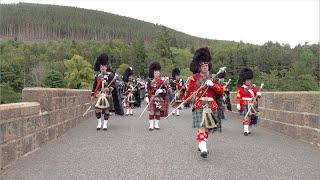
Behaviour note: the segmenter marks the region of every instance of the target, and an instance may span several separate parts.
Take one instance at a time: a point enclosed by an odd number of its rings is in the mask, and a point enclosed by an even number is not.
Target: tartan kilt
[[[176,101],[176,99],[173,103],[172,107],[175,108],[179,106],[182,102],[181,100]],[[180,107],[179,109],[181,109]]]
[[[200,126],[202,119],[203,108],[199,108],[201,109],[194,109],[192,115],[193,115],[193,119],[192,126],[194,128],[200,128]],[[214,116],[216,120],[218,120],[217,113],[215,110],[212,110],[213,116]],[[219,123],[221,123],[221,122],[214,122],[218,125],[216,126],[219,126]],[[221,124],[220,125],[221,126]]]
[[[202,114],[203,110],[202,108],[200,109],[194,109],[193,113],[191,114],[193,114],[193,118],[192,127],[195,128],[200,128],[200,126],[202,119]]]
[[[136,107],[134,103],[130,103],[126,102],[124,104],[126,109],[127,108],[135,108]]]
[[[135,106],[136,99],[135,98],[133,95],[134,94],[130,94],[126,97],[125,102],[125,107],[128,108],[134,108]]]
[[[251,109],[251,113],[249,113],[248,118],[249,116],[250,121],[249,119],[249,123],[250,127],[252,125],[257,125],[258,123],[258,116],[255,114],[250,114],[253,113],[255,112],[252,110]],[[244,109],[241,113],[241,114],[244,118],[247,113],[248,111],[248,106],[246,106],[248,105],[244,106]]]
[[[159,98],[160,106],[161,104],[160,115],[162,117],[166,117],[168,114],[170,102],[170,98],[168,93],[164,94],[166,95],[160,95]],[[149,111],[150,109],[150,114],[156,114],[157,109],[156,108],[155,102],[153,100],[150,102]],[[154,96],[151,97],[154,98]]]
[[[248,111],[248,106],[246,105],[244,105],[244,109],[241,113],[241,114],[244,118],[247,113]],[[251,108],[251,114],[250,112],[248,116],[250,117],[252,112],[253,114],[254,112]]]

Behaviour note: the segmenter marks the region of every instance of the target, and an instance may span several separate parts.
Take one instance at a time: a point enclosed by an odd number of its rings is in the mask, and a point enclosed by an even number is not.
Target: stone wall
[[[320,147],[320,92],[263,92],[262,98],[259,101],[259,126],[279,132],[289,136],[293,138],[301,140]],[[240,118],[239,114],[236,109],[235,102],[236,94],[232,92],[231,99],[233,106],[233,112],[227,111],[227,116],[239,119],[240,124]]]
[[[44,88],[25,88],[22,92],[22,103],[16,103],[0,105],[0,168],[2,169],[8,166],[13,162],[18,159],[29,154],[34,151],[40,148],[43,144],[60,136],[81,121],[93,115],[93,112],[89,113],[84,117],[81,117],[89,105],[90,99],[90,90],[84,90],[60,89]]]

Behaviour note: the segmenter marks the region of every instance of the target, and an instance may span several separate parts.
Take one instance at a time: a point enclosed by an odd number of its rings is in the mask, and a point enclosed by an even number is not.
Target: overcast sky
[[[195,36],[212,39],[241,41],[256,44],[262,44],[268,41],[283,43],[288,43],[293,46],[307,42],[315,44],[319,42],[319,18],[320,0],[87,0],[25,0],[21,1],[17,0],[0,0],[1,3],[13,3],[24,2],[50,4],[79,7],[89,9],[99,10],[142,20],[153,23],[158,23],[182,32]]]

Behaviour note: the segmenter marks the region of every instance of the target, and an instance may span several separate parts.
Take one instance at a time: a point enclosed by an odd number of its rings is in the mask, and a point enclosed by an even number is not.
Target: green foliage
[[[176,48],[172,47],[174,48],[170,48],[172,52],[172,60],[175,67],[184,67],[189,68],[189,66],[192,60],[193,54],[192,55],[188,49],[182,49]]]
[[[220,67],[227,66],[227,79],[231,78],[234,86],[237,81],[240,69],[247,66],[254,69],[254,77],[253,81],[257,86],[264,82],[267,91],[319,90],[320,74],[319,65],[320,49],[319,45],[298,45],[292,49],[288,44],[268,42],[261,46],[240,42],[209,40],[195,37],[174,30],[161,25],[156,25],[124,17],[102,12],[68,7],[45,5],[26,4],[8,5],[0,4],[0,36],[5,37],[19,37],[12,40],[0,40],[0,80],[1,88],[5,90],[5,102],[15,102],[20,99],[21,90],[27,86],[41,86],[43,78],[47,75],[49,70],[54,70],[56,74],[49,72],[51,78],[58,80],[64,75],[68,88],[86,88],[91,85],[93,76],[92,67],[97,57],[102,53],[108,53],[112,70],[116,70],[121,76],[127,67],[132,65],[135,75],[147,75],[149,63],[155,59],[159,60],[162,66],[162,70],[166,76],[171,76],[171,72],[174,67],[179,67],[181,71],[181,76],[185,78],[191,75],[189,65],[196,49],[204,44],[208,45],[213,58],[212,73],[216,73]],[[46,83],[46,86],[58,86]],[[27,43],[20,40],[29,40]]]
[[[155,32],[154,50],[156,58],[171,58],[172,56],[172,52],[170,48],[171,46],[173,37],[171,35],[169,29],[164,26],[160,25],[157,25],[156,34]]]
[[[84,59],[84,58],[78,55],[74,55],[70,60],[66,60],[65,63],[67,70],[65,74],[66,76],[66,80],[69,88],[76,88],[74,89],[86,88],[90,87],[90,86],[92,82],[93,72],[91,64],[85,60]]]
[[[1,83],[0,86],[0,104],[12,103],[19,102],[21,99],[21,94],[14,91],[14,90],[10,85],[9,83]]]
[[[294,63],[293,68],[288,71],[288,73],[286,73],[285,77],[280,80],[280,89],[284,91],[290,90],[293,91],[303,91],[320,90],[319,88],[319,84],[317,83],[316,78],[313,73],[311,69],[307,67],[307,62],[302,61],[298,61]]]
[[[116,72],[120,75],[123,75],[126,69],[130,67],[130,65],[128,64],[121,64],[117,70]]]
[[[57,88],[62,88],[66,87],[66,82],[64,80],[62,73],[58,71],[52,70],[48,72],[48,73],[45,77],[43,81],[43,85],[44,87]]]
[[[277,76],[278,72],[276,70],[272,70],[270,74],[269,74],[262,72],[261,73],[258,77],[257,75],[258,78],[254,78],[258,80],[254,81],[255,82],[257,86],[260,86],[262,82],[263,84],[264,82],[265,86],[264,88],[268,91],[273,91],[278,90],[279,82],[280,81],[278,77]]]
[[[14,37],[18,37],[25,40],[43,40],[47,41],[54,40],[65,40],[63,39],[86,41],[91,40],[95,41],[100,40],[111,41],[109,40],[119,39],[130,42],[140,37],[149,42],[153,40],[157,25],[143,21],[113,14],[99,11],[70,7],[24,3],[17,4],[0,4],[0,15],[1,19],[0,24],[0,34],[5,36]],[[194,44],[197,46],[204,45],[205,39],[199,38],[167,28],[174,37],[171,42],[170,46],[187,47]],[[76,50],[73,54],[80,54]]]
[[[133,42],[132,47],[131,57],[131,61],[127,62],[130,63],[132,65],[134,72],[137,75],[143,75],[144,73],[144,68],[145,70],[148,66],[149,62],[147,59],[147,56],[145,47],[144,42],[142,38],[140,38]]]
[[[159,59],[161,66],[161,70],[163,74],[163,75],[171,77],[172,70],[174,67],[174,65],[171,59],[169,59],[164,57],[160,59]]]
[[[186,79],[192,75],[192,72],[188,69],[190,68],[185,68],[180,70],[181,76],[180,74],[181,78],[182,78],[186,80]]]

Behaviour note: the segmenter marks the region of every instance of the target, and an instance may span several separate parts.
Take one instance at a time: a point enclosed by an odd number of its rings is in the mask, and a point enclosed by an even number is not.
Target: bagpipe
[[[106,80],[104,79],[99,82],[103,83],[101,85],[101,93],[99,93],[97,101],[91,104],[90,105],[87,109],[83,115],[84,117],[94,106],[94,108],[105,109],[110,107],[110,105],[107,98],[110,96],[113,89],[113,88],[109,86],[116,80],[116,74],[114,77],[106,87],[104,87],[106,83]],[[99,86],[97,84],[96,91]]]
[[[226,106],[229,111],[232,111],[232,107],[230,97],[230,92],[231,88],[230,90],[229,85],[231,81],[231,79],[227,80],[229,81],[224,85],[225,92],[224,90],[223,98],[223,102]]]
[[[192,98],[197,96],[200,91],[201,93],[201,90],[204,90],[202,94],[199,96],[198,97],[202,97],[207,91],[209,87],[207,86],[206,86],[205,82],[202,82],[198,88],[198,89],[193,92],[188,98],[183,101],[182,102],[182,103],[169,113],[164,119],[166,119],[172,115],[176,110],[182,107],[183,107],[184,104]],[[207,115],[210,111],[212,113],[211,109],[207,107],[209,110],[202,111],[205,112],[205,116],[203,113],[203,117],[209,117],[205,119],[211,122],[203,123],[205,124],[213,124],[212,121],[214,117],[210,115],[211,116]],[[216,82],[217,80],[216,78],[218,74],[223,73],[221,72],[225,71],[226,67],[223,67],[219,69],[219,70],[216,74],[212,75],[210,79]],[[195,102],[199,101],[201,99],[199,98],[194,100],[196,101]],[[185,86],[188,86],[187,83],[186,81]],[[190,79],[191,78],[187,79],[190,80]]]
[[[176,80],[172,80],[172,83],[170,85],[172,90],[174,90],[173,95],[174,93],[174,96],[170,103],[170,106],[173,102],[177,101],[175,102],[182,102],[182,97],[183,93],[182,92],[185,88],[186,90],[186,84],[188,83],[189,79],[188,79],[179,90],[176,86]]]
[[[258,98],[261,96],[256,95],[256,96],[252,98],[248,98],[244,97],[241,99],[249,101],[248,102],[248,110],[244,118],[245,120],[250,114],[251,118],[250,125],[256,125],[258,120],[258,114],[257,116],[258,110]],[[261,92],[262,88],[263,90],[264,84],[265,83],[261,83],[260,87],[258,91]]]

